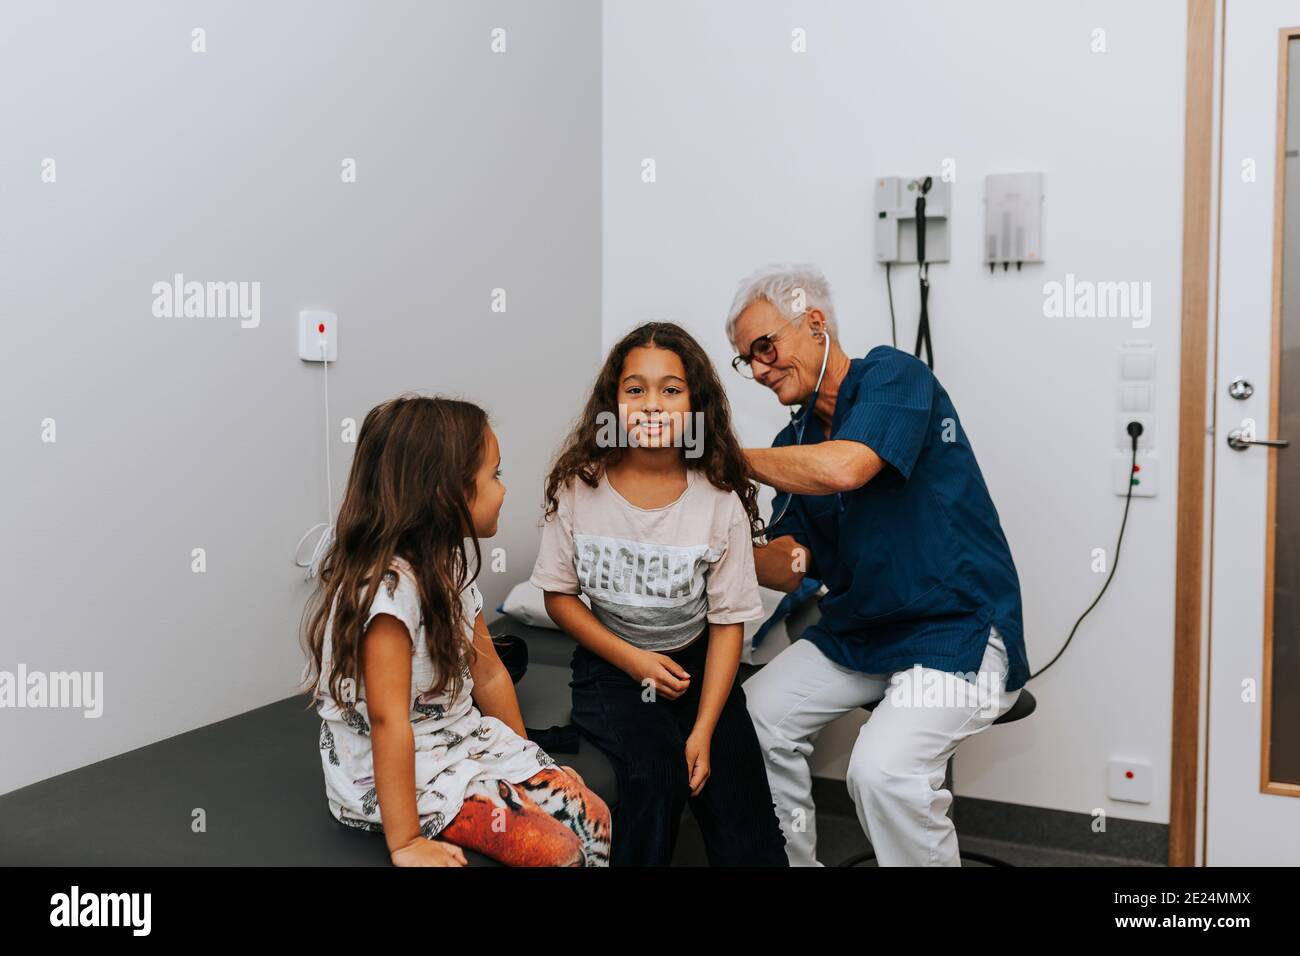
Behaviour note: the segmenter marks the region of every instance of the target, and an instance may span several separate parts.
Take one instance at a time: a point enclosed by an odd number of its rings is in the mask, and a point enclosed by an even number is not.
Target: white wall
[[[845,348],[857,356],[890,337],[884,273],[873,261],[870,208],[874,175],[937,173],[944,158],[955,159],[952,263],[932,267],[931,309],[937,373],[952,396],[976,451],[1020,568],[1030,666],[1038,669],[1054,655],[1104,579],[1091,570],[1093,548],[1113,549],[1124,502],[1112,493],[1118,345],[1129,338],[1150,341],[1158,348],[1156,449],[1163,471],[1159,496],[1134,501],[1117,578],[1062,660],[1031,685],[1040,709],[1030,721],[993,730],[963,747],[955,769],[958,794],[1029,805],[1167,823],[1170,746],[1185,29],[1183,0],[1062,4],[1016,0],[976,3],[617,0],[604,5],[603,196],[604,344],[641,320],[666,317],[690,327],[723,366],[731,356],[721,326],[739,277],[770,261],[820,263],[835,288]],[[1046,173],[1045,265],[991,277],[981,265],[983,175],[1023,169]],[[1042,286],[1067,274],[1094,281],[1150,281],[1154,306],[1151,327],[1137,331],[1124,319],[1045,319]],[[733,379],[731,393],[744,441],[767,445],[786,416],[762,388]],[[1154,799],[1148,806],[1106,799],[1106,762],[1113,756],[1149,759],[1154,767]],[[816,773],[842,777],[859,717],[830,727],[818,743]],[[910,348],[916,325],[915,269],[894,271],[900,345]],[[808,53],[791,53],[791,30],[807,30]],[[657,163],[657,183],[641,182],[641,160]],[[1105,29],[1106,53],[1091,52],[1095,28]]]
[[[0,15],[0,310],[4,360],[0,378],[1,596],[7,614],[0,635],[0,669],[103,671],[104,715],[92,720],[70,710],[11,710],[0,719],[0,793],[290,695],[303,667],[296,634],[308,586],[290,560],[295,541],[324,514],[322,368],[296,358],[296,313],[306,307],[333,309],[341,316],[341,354],[329,373],[332,419],[361,418],[372,405],[409,389],[462,395],[489,408],[501,436],[508,493],[501,524],[508,573],[484,575],[483,590],[491,607],[532,566],[543,470],[598,360],[600,13],[594,2],[300,3],[9,3]],[[151,285],[178,272],[197,280],[261,281],[261,325],[243,330],[236,319],[154,319]],[[341,495],[353,451],[334,434],[333,496]],[[507,28],[507,54],[490,53],[490,30]],[[343,157],[357,160],[358,183],[339,181]],[[206,548],[207,573],[191,573],[191,549]],[[489,311],[494,287],[507,289],[507,313]],[[190,52],[194,27],[207,29],[207,53]],[[41,421],[55,418],[57,443],[41,442]],[[44,158],[56,160],[56,183],[39,179]]]

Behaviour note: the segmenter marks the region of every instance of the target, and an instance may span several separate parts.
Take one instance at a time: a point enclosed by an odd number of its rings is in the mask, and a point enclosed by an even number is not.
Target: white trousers
[[[962,740],[985,729],[1013,705],[1020,691],[1005,691],[1008,662],[1004,643],[994,628],[978,674],[958,675],[919,666],[892,674],[864,674],[833,663],[809,640],[797,640],[744,684],[748,706],[765,758],[767,774],[792,866],[816,866],[816,825],[809,764],[813,735],[836,718],[873,701],[880,702],[861,729],[851,755],[846,783],[860,821],[880,865],[960,866],[957,837],[947,813],[953,795],[944,786],[946,762]]]

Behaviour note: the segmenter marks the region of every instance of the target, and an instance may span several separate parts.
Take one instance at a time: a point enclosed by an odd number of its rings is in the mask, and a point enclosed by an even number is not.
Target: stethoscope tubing
[[[795,445],[802,445],[809,414],[815,409],[826,370],[829,354],[829,334],[823,330],[824,346],[824,353],[818,378],[811,398],[803,404],[798,412],[791,411],[791,425],[798,423]],[[768,524],[769,528],[778,524],[785,514],[794,497],[793,493],[787,493],[787,497],[779,515]]]

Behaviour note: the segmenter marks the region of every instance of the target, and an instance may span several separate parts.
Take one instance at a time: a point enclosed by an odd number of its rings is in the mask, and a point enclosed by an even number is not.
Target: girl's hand
[[[711,735],[694,730],[686,741],[685,754],[689,775],[689,785],[691,789],[691,796],[697,796],[700,792],[711,774],[710,755]]]
[[[430,866],[435,867],[462,867],[468,864],[461,848],[445,841],[428,839],[421,836],[391,852],[390,859],[395,866],[402,867]]]
[[[571,767],[567,766],[559,766],[559,769],[572,777],[581,785],[585,786],[585,782],[578,772]]]
[[[666,655],[638,649],[632,659],[631,665],[624,671],[644,687],[646,680],[652,680],[656,694],[661,694],[668,699],[675,700],[688,690],[691,676],[674,660]]]

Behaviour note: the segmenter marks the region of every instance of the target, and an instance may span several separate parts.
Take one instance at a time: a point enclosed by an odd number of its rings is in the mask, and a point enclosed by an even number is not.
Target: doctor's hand
[[[656,693],[674,701],[689,689],[690,675],[675,661],[666,655],[638,649],[624,671],[644,687],[647,680],[652,681]]]

